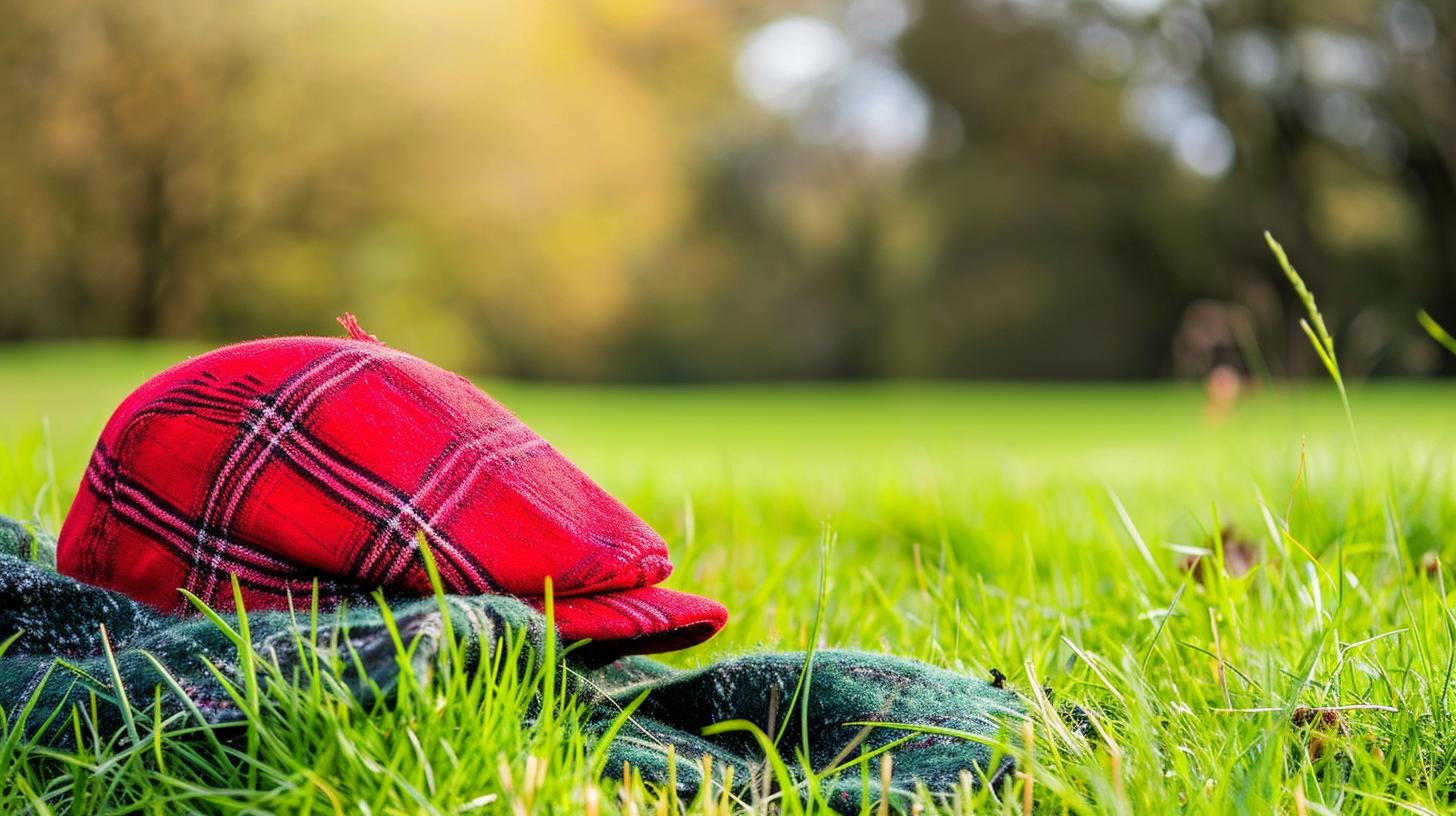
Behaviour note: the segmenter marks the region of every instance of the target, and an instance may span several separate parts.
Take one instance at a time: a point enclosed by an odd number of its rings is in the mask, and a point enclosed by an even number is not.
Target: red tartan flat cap
[[[428,595],[432,591],[417,541],[422,533],[435,557],[445,590],[457,594],[511,594],[541,606],[545,580],[552,578],[558,629],[565,640],[591,639],[617,653],[664,651],[696,644],[719,631],[727,611],[711,600],[655,587],[672,569],[663,539],[508,411],[464,378],[380,343],[345,315],[351,338],[294,337],[258,340],[221,348],[173,367],[147,382],[122,403],[103,431],[61,532],[57,565],[63,574],[135,597],[169,613],[192,612],[177,588],[185,588],[217,608],[233,608],[230,574],[236,575],[249,609],[286,608],[289,595],[306,604],[317,578],[321,600],[332,603],[380,588],[395,595]]]

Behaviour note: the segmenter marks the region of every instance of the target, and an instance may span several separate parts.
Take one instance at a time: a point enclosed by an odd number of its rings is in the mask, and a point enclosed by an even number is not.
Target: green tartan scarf
[[[685,672],[644,657],[628,657],[604,666],[584,664],[568,652],[563,662],[589,715],[588,730],[604,735],[621,710],[647,692],[630,725],[612,736],[605,775],[617,776],[626,762],[659,786],[674,778],[682,797],[697,795],[702,756],[710,756],[716,769],[732,768],[736,785],[745,795],[762,775],[764,753],[752,735],[741,730],[704,735],[709,725],[743,719],[770,733],[783,728],[778,750],[793,773],[807,724],[810,767],[822,771],[897,740],[889,791],[882,792],[877,771],[866,787],[856,766],[827,779],[820,790],[834,809],[858,813],[866,792],[872,801],[886,794],[899,805],[922,784],[932,792],[951,792],[968,772],[976,785],[999,782],[1012,772],[1012,761],[981,742],[948,735],[964,731],[993,742],[1026,713],[1017,694],[994,684],[901,658],[850,651],[817,651],[803,696],[808,706],[789,706],[805,664],[804,653],[749,654]],[[237,647],[218,624],[205,618],[169,618],[123,595],[72,581],[47,568],[50,540],[0,516],[0,709],[11,728],[22,728],[29,739],[63,747],[71,741],[71,712],[76,705],[86,711],[93,693],[98,700],[93,726],[105,736],[123,728],[105,642],[109,644],[120,682],[131,699],[152,700],[157,689],[164,717],[191,710],[208,723],[225,726],[245,718],[209,663],[233,682],[241,681]],[[321,616],[317,643],[348,657],[343,681],[364,705],[386,704],[400,680],[401,662],[384,617],[376,604],[362,604]],[[490,660],[509,638],[526,636],[519,671],[539,670],[548,635],[543,617],[509,596],[449,597],[449,623],[467,661]],[[446,652],[445,617],[436,599],[391,603],[390,610],[404,643],[416,643],[409,666],[425,682]],[[252,644],[287,677],[304,661],[308,633],[286,612],[249,613]],[[910,723],[941,729],[941,734],[848,725],[863,722]],[[665,746],[676,748],[676,774],[670,774]],[[237,616],[223,615],[220,620],[236,629]]]

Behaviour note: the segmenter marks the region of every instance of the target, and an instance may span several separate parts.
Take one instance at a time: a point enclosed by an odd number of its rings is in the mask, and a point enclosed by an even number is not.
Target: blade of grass
[[[140,744],[139,732],[136,726],[134,715],[123,683],[108,632],[106,627],[103,623],[100,627],[100,635],[113,687],[116,694],[116,703],[121,712],[127,733],[133,745]]]
[[[1337,388],[1345,414],[1348,427],[1355,449],[1357,464],[1360,459],[1359,443],[1347,390],[1340,368],[1333,338],[1319,309],[1314,296],[1291,263],[1284,249],[1267,230],[1263,236],[1308,314],[1308,320],[1301,320],[1300,325]]]
[[[1417,319],[1420,324],[1433,339],[1451,353],[1456,355],[1456,340],[1423,309],[1417,312]]]
[[[834,534],[826,525],[821,534],[821,561],[817,595],[815,620],[806,651],[804,665],[799,674],[794,691],[786,709],[786,720],[795,710],[795,705],[804,697],[800,711],[802,750],[807,755],[809,751],[807,690],[812,684],[813,661],[823,624],[827,602],[827,576],[830,552]],[[787,730],[784,726],[772,739],[776,749]]]

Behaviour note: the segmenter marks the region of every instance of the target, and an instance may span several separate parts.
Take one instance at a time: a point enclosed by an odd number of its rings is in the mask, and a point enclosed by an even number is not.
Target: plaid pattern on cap
[[[156,376],[124,401],[102,433],[60,536],[57,565],[63,574],[125,593],[169,613],[191,613],[180,587],[218,608],[233,607],[229,575],[236,575],[248,608],[286,608],[289,596],[306,600],[318,578],[321,600],[332,603],[380,588],[397,595],[428,595],[431,590],[417,541],[427,540],[447,591],[457,594],[512,594],[539,604],[548,575],[558,598],[558,626],[566,639],[624,640],[623,651],[653,651],[698,643],[719,630],[727,614],[713,601],[652,587],[672,571],[665,544],[658,535],[514,416],[462,377],[380,344],[350,324],[352,338],[279,338],[238,344],[203,355]]]

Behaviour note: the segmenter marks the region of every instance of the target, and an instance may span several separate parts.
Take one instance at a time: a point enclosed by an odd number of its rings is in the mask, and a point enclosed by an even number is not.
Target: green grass
[[[1027,763],[1037,812],[1387,812],[1396,801],[1416,812],[1446,812],[1456,794],[1456,721],[1450,710],[1456,643],[1448,570],[1456,553],[1456,388],[1435,385],[1347,383],[1361,453],[1358,462],[1340,399],[1329,384],[1253,393],[1221,424],[1207,418],[1199,389],[1157,386],[822,386],[674,389],[593,388],[487,383],[488,388],[666,536],[679,568],[668,585],[720,598],[733,615],[719,638],[671,658],[684,666],[751,649],[805,649],[815,628],[821,566],[827,587],[818,644],[898,653],[983,676],[999,668],[1032,702],[1035,743]],[[569,699],[529,728],[519,714],[545,677],[476,681],[446,676],[429,688],[408,688],[398,709],[366,719],[317,677],[293,694],[242,700],[258,712],[248,746],[214,748],[204,739],[157,738],[141,699],[137,738],[93,739],[68,756],[0,743],[0,812],[374,812],[580,812],[593,795],[615,813],[619,784],[592,781],[590,752]],[[102,422],[124,393],[189,348],[54,345],[0,351],[0,511],[57,527]],[[1087,709],[1101,738],[1093,744],[1068,734],[1042,704],[1041,686]],[[1001,802],[966,796],[951,805],[1021,813],[1024,780]],[[1296,706],[1337,708],[1338,726],[1313,734]],[[1254,569],[1241,577],[1223,567],[1244,544],[1254,551]],[[633,783],[633,807],[645,814],[669,803]],[[1195,581],[1180,566],[1196,551],[1211,559]],[[837,542],[821,564],[826,528]],[[682,804],[696,814],[716,810],[701,802]]]

